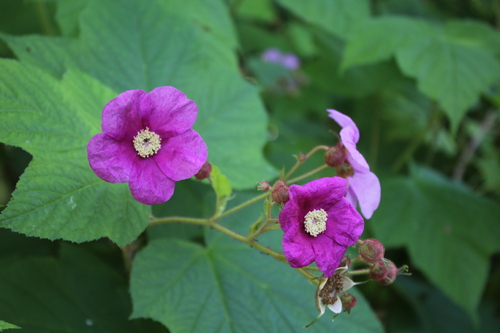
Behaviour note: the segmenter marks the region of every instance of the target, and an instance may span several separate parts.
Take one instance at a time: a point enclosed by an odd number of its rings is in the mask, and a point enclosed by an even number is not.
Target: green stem
[[[288,183],[296,183],[296,182],[309,177],[329,167],[328,165],[324,164],[302,175],[297,177],[290,180],[289,181]]]
[[[270,192],[266,192],[243,203],[230,209],[223,213],[217,216],[216,216],[215,220],[219,220],[235,212],[252,204],[258,201],[263,199],[268,196]]]
[[[315,147],[312,150],[306,154],[305,157],[300,159],[298,158],[296,163],[283,179],[283,181],[286,181],[302,164],[311,156],[318,151],[322,150],[326,151],[331,147],[324,145],[320,145]]]
[[[211,224],[209,220],[196,218],[176,217],[175,216],[173,217],[154,219],[149,222],[148,227],[153,226],[170,223],[174,223],[193,224],[200,225],[211,226]]]
[[[55,33],[54,29],[50,23],[48,12],[46,6],[46,4],[41,2],[35,2],[34,4],[36,8],[36,10],[40,19],[40,23],[43,31],[45,35],[53,36]]]
[[[363,275],[370,274],[370,269],[368,268],[364,269],[362,269],[356,270],[348,271],[344,274],[353,275]]]

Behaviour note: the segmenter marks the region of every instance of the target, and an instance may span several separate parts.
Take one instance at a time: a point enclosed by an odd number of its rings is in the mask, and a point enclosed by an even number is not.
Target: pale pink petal
[[[352,176],[348,178],[350,189],[355,193],[361,209],[363,216],[367,219],[371,218],[374,212],[378,207],[380,202],[381,190],[380,183],[376,175],[371,172],[366,173],[356,173]]]
[[[135,151],[132,145],[125,142],[116,141],[105,133],[99,133],[91,139],[87,147],[88,158],[90,166],[95,173],[102,179],[111,183],[119,183],[128,182],[134,169],[134,165],[140,158]]]
[[[129,185],[132,195],[136,201],[149,205],[162,203],[168,201],[174,193],[175,182],[164,174],[156,164],[153,159],[144,159],[140,165],[136,169],[130,180]]]
[[[190,129],[182,134],[175,136],[163,141],[161,148],[153,158],[163,173],[173,180],[177,181],[189,178],[198,172],[206,161],[208,156],[207,147],[200,135],[195,131]]]
[[[121,140],[132,135],[131,140],[138,131],[142,129],[141,117],[140,115],[138,106],[141,99],[146,93],[141,90],[130,90],[122,93],[105,105],[102,114],[102,130],[110,136],[117,140]]]
[[[358,128],[354,122],[351,118],[343,114],[338,111],[331,109],[327,109],[329,116],[337,122],[342,128],[342,129],[346,129],[345,134],[345,138],[346,140],[355,144],[359,141],[359,137],[360,137]],[[344,139],[342,137],[342,142]]]
[[[181,134],[191,128],[195,122],[198,111],[196,104],[192,100],[188,99],[184,93],[173,87],[158,87],[146,94],[141,100],[140,107],[143,125],[148,127],[154,132],[164,139]]]

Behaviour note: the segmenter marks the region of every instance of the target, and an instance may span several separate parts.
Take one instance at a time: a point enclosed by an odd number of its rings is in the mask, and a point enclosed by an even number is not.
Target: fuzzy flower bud
[[[270,184],[266,181],[264,179],[264,181],[257,183],[257,190],[262,192],[266,192],[267,191],[271,188]]]
[[[289,188],[285,183],[283,180],[277,180],[272,188],[271,197],[274,202],[278,204],[285,204],[288,200],[289,202]]]
[[[202,166],[200,170],[194,175],[196,179],[201,180],[205,179],[209,177],[212,170],[212,167],[210,163],[209,162],[205,162]]]
[[[392,261],[389,261],[388,263],[387,276],[382,279],[378,281],[377,282],[382,285],[385,286],[393,283],[395,280],[398,273],[398,269]]]
[[[356,306],[357,302],[357,300],[354,295],[346,292],[340,297],[342,305],[342,306],[349,314],[350,312],[350,310]]]
[[[346,150],[340,144],[338,145],[330,148],[325,152],[324,156],[324,160],[327,165],[331,167],[336,168],[340,166],[344,163],[347,156]]]
[[[370,268],[370,277],[375,281],[379,281],[383,279],[387,276],[388,272],[386,265],[386,263],[382,260],[380,260],[372,265]]]
[[[376,263],[380,261],[384,258],[385,249],[382,243],[375,239],[367,239],[363,241],[359,241],[360,245],[358,251],[360,256],[368,263]]]
[[[350,164],[346,163],[345,163],[336,168],[337,177],[338,176],[346,179],[354,174],[354,170]]]

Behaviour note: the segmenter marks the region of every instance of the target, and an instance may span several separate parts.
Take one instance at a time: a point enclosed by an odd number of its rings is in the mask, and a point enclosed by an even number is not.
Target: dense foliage
[[[170,223],[178,216],[196,220],[220,215],[220,226],[246,235],[262,214],[262,204],[253,204],[232,214],[223,213],[257,196],[256,183],[265,179],[271,183],[296,163],[295,157],[319,145],[336,145],[340,128],[327,114],[326,109],[338,110],[355,120],[361,135],[358,147],[380,179],[382,190],[380,207],[365,223],[363,238],[376,238],[386,246],[386,253],[398,266],[409,264],[412,276],[399,276],[394,284],[384,287],[372,282],[352,288],[359,302],[350,314],[341,314],[334,322],[322,317],[308,332],[494,332],[500,323],[500,259],[500,155],[499,146],[500,68],[500,0],[187,0],[0,0],[0,249],[0,331],[19,327],[25,332],[298,332],[316,316],[315,287],[295,270],[258,250],[259,244],[282,252],[280,229],[264,234],[253,247],[221,234],[220,230],[187,223]],[[193,129],[205,139],[212,168],[212,183],[193,179],[177,182],[174,196],[166,203],[148,206],[134,200],[126,183],[109,184],[98,178],[90,168],[86,150],[89,140],[101,130],[101,113],[105,104],[125,90],[140,89],[148,92],[160,86],[175,86],[197,104],[199,114]],[[271,48],[299,57],[300,63],[286,67],[261,55]],[[323,163],[323,155],[315,154],[302,167],[305,172]],[[315,176],[330,177],[336,173],[326,168]]]

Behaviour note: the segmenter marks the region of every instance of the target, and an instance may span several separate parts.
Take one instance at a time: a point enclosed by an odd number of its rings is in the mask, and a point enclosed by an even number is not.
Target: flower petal
[[[304,233],[300,228],[302,228],[302,224],[292,223],[289,228],[285,233],[282,240],[282,243],[285,257],[286,257],[292,267],[298,268],[307,266],[315,260],[315,254],[311,246],[310,242],[306,237],[310,237]]]
[[[208,156],[207,147],[204,141],[196,131],[190,129],[182,134],[172,137],[162,142],[162,147],[153,158],[163,173],[173,180],[177,181],[189,178],[196,174],[201,168],[206,161]]]
[[[340,299],[339,296],[333,305],[328,305],[329,309],[333,312],[337,314],[339,314],[342,310],[342,304]]]
[[[329,203],[333,204],[340,199],[345,196],[347,188],[347,182],[345,179],[338,177],[326,177],[324,178],[317,179],[305,184],[302,188],[309,193],[312,203],[312,209],[324,208],[326,210],[321,203]],[[294,187],[293,184],[290,188]],[[304,202],[303,198],[300,199]]]
[[[374,212],[378,207],[380,202],[381,190],[380,183],[376,175],[371,172],[366,173],[356,173],[348,179],[350,188],[355,194],[360,206],[363,216],[367,219],[371,218]]]
[[[317,266],[323,272],[325,277],[331,277],[335,271],[338,267],[346,251],[346,247],[338,244],[336,242],[324,235],[318,235],[315,239],[311,244],[313,248]]]
[[[356,125],[351,118],[335,110],[328,109],[329,116],[337,122],[342,128],[340,135],[342,143],[349,153],[347,159],[355,171],[365,172],[369,171],[369,166],[362,154],[357,151],[356,145],[359,140],[360,135],[358,129]]]
[[[146,93],[141,90],[130,90],[122,93],[105,105],[102,114],[102,130],[110,136],[117,140],[128,138],[132,139],[135,134],[142,129],[141,117],[140,115],[138,106],[140,101]]]
[[[163,203],[169,200],[174,193],[175,181],[169,178],[162,172],[153,159],[145,159],[141,161],[141,165],[136,168],[136,172],[132,175],[129,183],[129,187],[135,200],[144,204],[150,205]]]
[[[355,283],[354,281],[347,277],[342,275],[341,277],[342,283],[342,291],[346,291],[350,289],[357,284],[359,284],[360,283]]]
[[[154,132],[164,138],[169,138],[180,134],[190,129],[195,122],[198,111],[197,105],[192,100],[188,99],[184,93],[173,87],[166,87],[155,88],[144,96],[140,104],[140,110],[142,117],[144,127],[149,127]]]
[[[364,221],[360,214],[356,210],[344,197],[327,211],[328,216],[327,221],[327,226],[325,232],[324,232],[326,236],[345,248],[345,247],[354,245],[364,230]]]
[[[108,135],[108,133],[99,133],[91,139],[87,147],[88,158],[90,166],[95,173],[102,179],[111,183],[119,183],[128,182],[135,168],[134,163],[138,161],[140,158],[134,150],[132,145],[125,142],[117,141]]]
[[[338,111],[331,109],[327,109],[330,118],[334,119],[342,128],[347,130],[345,132],[347,141],[352,142],[355,144],[359,141],[359,131],[356,125],[352,119]],[[344,138],[341,139],[344,141]]]

